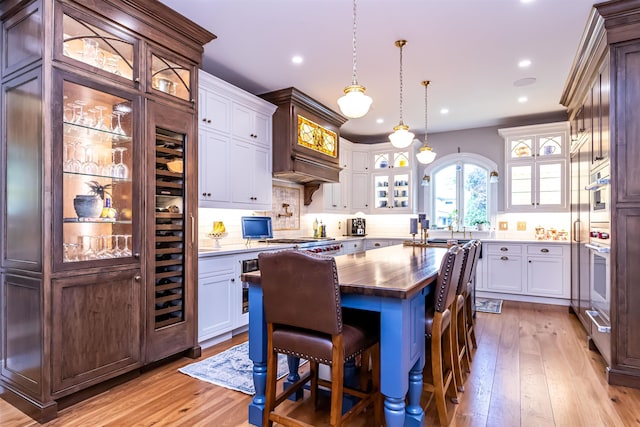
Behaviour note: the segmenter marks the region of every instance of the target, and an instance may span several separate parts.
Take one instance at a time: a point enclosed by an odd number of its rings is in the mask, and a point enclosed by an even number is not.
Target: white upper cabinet
[[[546,124],[502,129],[498,132],[505,140],[506,199],[505,210],[512,212],[537,211],[562,211],[568,208],[568,189],[567,166],[569,126],[568,122]]]
[[[200,90],[199,109],[199,206],[210,208],[230,208],[264,210],[271,209],[272,193],[271,189],[272,177],[272,117],[276,107],[264,100],[246,92],[200,70],[199,75]]]

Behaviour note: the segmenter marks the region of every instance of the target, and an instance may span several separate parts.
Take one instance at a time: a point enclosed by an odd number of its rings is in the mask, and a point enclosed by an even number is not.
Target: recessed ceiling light
[[[291,61],[295,64],[301,64],[303,61],[303,57],[298,55],[296,55],[292,57]]]
[[[525,78],[519,79],[513,82],[514,86],[519,87],[527,86],[536,83],[537,79],[534,77],[529,77]]]
[[[521,68],[526,68],[530,66],[532,62],[528,59],[524,59],[518,62],[518,66]]]
[[[442,108],[440,111],[440,113],[444,115],[449,113],[449,109],[447,108]]]
[[[528,98],[526,96],[522,96],[518,98],[518,102],[520,103],[524,103],[528,101]]]
[[[376,123],[380,124],[384,123],[384,119],[380,118],[378,118],[377,120],[376,118]]]

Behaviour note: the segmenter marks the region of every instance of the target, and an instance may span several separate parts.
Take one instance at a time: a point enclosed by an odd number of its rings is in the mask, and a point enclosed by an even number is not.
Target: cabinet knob
[[[542,248],[540,251],[544,253],[548,253],[549,251],[550,250],[546,248]]]
[[[137,253],[137,252],[133,254],[133,257],[136,259],[140,259],[140,253]]]
[[[506,256],[501,256],[500,259],[503,260],[507,260],[510,259]]]
[[[207,122],[207,119],[205,118],[202,119],[203,122]]]
[[[532,261],[530,260],[527,262],[532,263]]]
[[[230,280],[231,282],[235,282],[235,278],[231,278]]]
[[[208,124],[212,123],[212,121],[213,120],[209,119],[207,121]]]
[[[195,99],[193,98],[191,98],[190,101],[192,104],[195,104]]]
[[[141,276],[140,275],[136,275],[135,277],[134,275],[134,280],[138,282],[141,280]]]
[[[137,76],[134,80],[134,81],[136,84],[140,83],[140,78],[138,77]]]
[[[502,247],[501,246],[500,251],[504,251],[502,252],[507,251],[508,251],[508,248],[506,247]]]
[[[380,245],[380,243],[375,243],[374,246],[379,247]]]

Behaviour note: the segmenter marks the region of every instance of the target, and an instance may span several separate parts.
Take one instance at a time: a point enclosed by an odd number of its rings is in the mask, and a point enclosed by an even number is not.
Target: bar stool
[[[444,426],[449,425],[454,412],[447,409],[447,398],[454,403],[458,403],[458,398],[454,375],[454,356],[453,352],[455,335],[451,322],[452,315],[451,310],[462,271],[463,256],[464,252],[459,246],[452,246],[442,260],[432,301],[427,301],[425,312],[425,362],[423,373],[423,391],[430,392],[434,396],[440,423]]]
[[[465,298],[466,326],[467,345],[469,360],[472,361],[473,357],[472,350],[478,348],[475,331],[475,321],[473,317],[473,312],[472,307],[474,303],[473,298],[473,282],[475,275],[479,257],[481,253],[481,240],[475,240],[474,243],[476,249],[474,253],[471,272],[469,280],[466,286],[467,288]]]
[[[267,379],[263,426],[271,426],[274,421],[286,426],[301,426],[308,425],[289,416],[275,413],[274,409],[290,395],[311,380],[311,399],[316,405],[318,385],[331,386],[331,403],[330,426],[338,426],[373,403],[376,425],[382,425],[382,400],[379,391],[380,360],[379,349],[379,317],[376,325],[368,315],[358,316],[351,311],[343,316],[336,264],[334,258],[290,250],[273,253],[260,253],[259,257],[264,303],[264,313],[267,326]],[[371,349],[372,369],[372,386],[369,392],[344,386],[344,363],[353,359],[367,349]],[[310,363],[310,371],[276,397],[277,367],[277,353],[307,359]],[[349,411],[342,415],[343,392],[355,396],[360,399]],[[331,382],[318,379],[318,363],[331,365]]]
[[[455,332],[454,347],[454,373],[456,382],[457,390],[463,393],[464,389],[464,372],[470,372],[471,366],[470,352],[467,333],[467,322],[466,317],[471,314],[466,312],[465,306],[467,291],[467,285],[470,281],[473,265],[473,260],[476,249],[475,241],[471,241],[462,246],[463,254],[463,260],[462,273],[459,281],[457,285],[456,296],[454,300],[452,311],[453,316],[452,321],[452,327]]]

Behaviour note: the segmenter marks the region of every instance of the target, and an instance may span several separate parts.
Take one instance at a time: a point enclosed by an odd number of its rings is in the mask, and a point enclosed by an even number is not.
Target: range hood
[[[278,106],[273,118],[273,176],[304,185],[304,205],[310,205],[312,196],[322,183],[334,183],[339,181],[339,128],[346,122],[347,118],[328,108],[297,89],[292,87],[259,95],[264,99]]]

